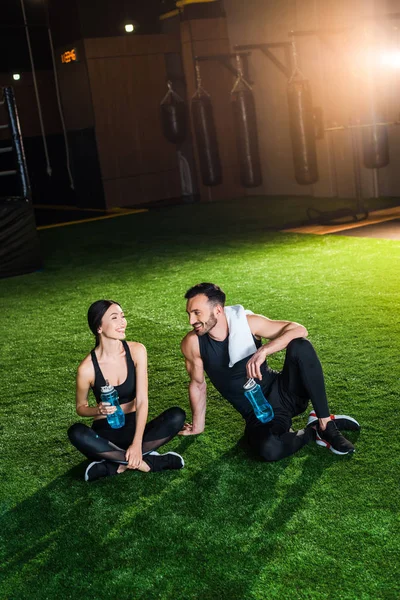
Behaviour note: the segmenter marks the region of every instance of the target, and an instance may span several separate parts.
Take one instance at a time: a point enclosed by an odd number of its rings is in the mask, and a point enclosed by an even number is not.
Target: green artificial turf
[[[390,240],[285,234],[267,230],[287,219],[287,208],[256,199],[239,202],[186,206],[43,231],[40,235],[45,263],[44,271],[0,281],[0,300],[2,308],[1,385],[1,599],[229,600],[300,599],[354,600],[399,599],[399,361],[400,333],[399,300],[400,242]],[[82,481],[84,461],[65,436],[68,426],[79,419],[74,410],[74,380],[77,366],[93,345],[85,319],[90,302],[106,296],[121,303],[128,317],[128,338],[145,343],[149,357],[149,419],[173,404],[188,410],[187,379],[178,344],[188,328],[183,295],[188,287],[203,280],[219,283],[227,293],[228,304],[240,303],[271,318],[296,320],[306,326],[323,364],[332,412],[351,414],[362,423],[362,432],[348,434],[358,450],[353,457],[339,457],[313,444],[279,463],[262,463],[248,453],[240,440],[243,428],[240,416],[208,385],[207,430],[199,437],[175,438],[166,448],[183,454],[187,465],[182,471],[146,475],[134,472],[88,484]],[[269,362],[278,369],[283,359],[282,352]],[[294,428],[302,427],[307,415],[295,419]]]

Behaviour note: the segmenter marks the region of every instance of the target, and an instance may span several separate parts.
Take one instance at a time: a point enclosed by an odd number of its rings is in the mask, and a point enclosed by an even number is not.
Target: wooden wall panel
[[[181,34],[182,44],[190,43],[192,38],[197,42],[202,40],[210,42],[213,41],[225,40],[229,45],[229,38],[227,29],[226,20],[222,18],[211,18],[207,19],[194,19],[190,21],[182,22],[183,28],[182,26]]]
[[[119,207],[127,207],[152,202],[165,198],[172,198],[181,196],[181,191],[178,168],[170,171],[160,172],[155,176],[154,174],[140,174],[134,177],[128,177],[104,181],[104,188],[108,207],[118,206]]]
[[[137,94],[137,76],[139,59],[131,57],[126,58],[89,60],[88,66],[93,102],[96,136],[103,179],[123,177],[139,174],[141,169],[140,150],[138,135]]]
[[[33,137],[42,135],[41,134],[37,104],[33,82],[32,72],[22,72],[20,81],[14,81],[9,73],[0,73],[0,87],[4,86],[13,87],[16,100],[20,123],[23,137]],[[37,71],[36,75],[39,92],[45,130],[47,135],[61,133],[61,124],[56,101],[54,78],[52,71]],[[8,130],[0,130],[0,139],[8,139],[10,134]],[[0,124],[6,122],[4,118],[0,117]],[[1,114],[5,114],[5,109],[0,109]]]
[[[100,162],[108,206],[124,206],[181,195],[176,147],[165,140],[162,131],[160,115],[160,103],[167,90],[164,53],[152,53],[153,47],[148,45],[149,54],[144,54],[144,48],[140,46],[141,53],[128,56],[105,56],[87,60],[95,120],[95,128]],[[109,42],[107,37],[106,42],[100,50],[103,40],[95,40],[91,50],[96,46],[96,54],[109,52]],[[89,48],[91,40],[86,40],[85,45]],[[153,36],[141,36],[148,38],[147,45]],[[89,55],[94,56],[93,52],[89,49]]]
[[[92,38],[84,40],[86,55],[88,59],[110,57],[139,55],[160,54],[171,52],[180,52],[181,48],[180,39],[178,35],[170,34],[161,34],[157,35],[137,35],[113,37]]]

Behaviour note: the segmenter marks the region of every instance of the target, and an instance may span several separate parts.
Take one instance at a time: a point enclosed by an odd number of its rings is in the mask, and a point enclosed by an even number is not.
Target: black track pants
[[[275,417],[270,423],[262,424],[255,417],[246,424],[245,436],[251,448],[267,461],[276,461],[291,455],[315,438],[311,428],[293,432],[289,431],[292,423],[292,417],[305,411],[310,400],[318,418],[328,417],[330,413],[327,400],[322,367],[314,348],[306,338],[297,338],[288,344],[283,368],[268,394],[268,398],[274,409]]]
[[[72,444],[83,454],[88,458],[94,460],[100,460],[105,459],[111,462],[126,465],[125,451],[133,441],[136,427],[136,412],[126,414],[126,423],[121,429],[113,429],[109,426],[106,418],[93,421],[92,429],[81,423],[77,423],[71,426],[68,431],[68,436]],[[151,421],[147,423],[144,431],[142,447],[143,455],[155,450],[170,441],[183,427],[186,416],[184,411],[178,407],[173,407],[168,409]]]

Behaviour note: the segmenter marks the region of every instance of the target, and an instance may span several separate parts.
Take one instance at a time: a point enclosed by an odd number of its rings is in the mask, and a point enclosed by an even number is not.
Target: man
[[[305,327],[295,322],[271,320],[261,315],[245,313],[243,307],[225,307],[225,293],[213,283],[201,283],[189,289],[185,295],[187,302],[186,308],[192,330],[182,340],[181,349],[186,361],[186,368],[190,377],[189,396],[192,412],[192,423],[186,423],[180,434],[185,435],[200,434],[205,429],[206,393],[205,371],[215,387],[246,420],[245,436],[251,448],[267,461],[276,461],[293,454],[312,440],[341,456],[355,452],[354,446],[341,433],[338,427],[359,430],[359,423],[350,417],[330,415],[321,364],[312,345],[306,338],[308,333]],[[257,419],[250,403],[244,395],[243,386],[249,378],[257,379],[274,411],[274,419],[265,425]],[[238,308],[242,311],[241,331],[234,338],[239,340],[247,334],[256,351],[233,362],[231,354],[241,349],[229,344],[233,339],[233,332],[229,326],[228,310]],[[306,429],[296,432],[291,429],[292,417],[305,411],[310,399],[313,407]],[[283,368],[280,373],[270,369],[265,361],[268,356],[286,348],[286,355]],[[268,340],[265,344],[260,343],[262,338]]]

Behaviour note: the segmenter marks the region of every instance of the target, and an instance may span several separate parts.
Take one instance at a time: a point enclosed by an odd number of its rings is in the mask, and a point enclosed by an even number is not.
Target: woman
[[[183,458],[172,451],[160,456],[155,450],[172,439],[182,429],[185,419],[185,412],[178,407],[170,408],[147,424],[148,405],[147,356],[145,347],[137,342],[125,342],[125,331],[127,323],[121,307],[118,303],[111,300],[100,300],[93,303],[88,310],[88,324],[96,339],[95,349],[79,364],[77,376],[76,411],[80,417],[94,417],[91,429],[82,423],[73,424],[68,431],[69,439],[76,448],[91,460],[96,459],[89,464],[85,472],[85,481],[92,481],[101,477],[119,474],[128,469],[138,470],[143,472],[179,469],[184,466]],[[116,411],[115,407],[101,401],[101,387],[106,385],[107,380],[118,392],[120,405],[125,415],[125,425],[118,429],[111,429],[106,416]],[[97,407],[89,406],[88,397],[91,388],[97,401]]]

